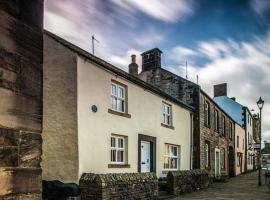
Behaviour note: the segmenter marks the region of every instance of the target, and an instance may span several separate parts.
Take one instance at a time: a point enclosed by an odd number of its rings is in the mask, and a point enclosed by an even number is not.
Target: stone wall
[[[158,199],[158,181],[156,175],[153,173],[136,173],[114,174],[100,174],[84,173],[80,180],[81,196],[81,200],[92,200],[123,199],[130,199],[128,200],[137,199],[141,199],[141,200],[145,199],[149,200],[150,199]]]
[[[42,150],[41,146],[42,142],[41,134],[42,128],[42,82],[43,38],[42,34],[43,28],[43,0],[22,0],[18,1],[12,0],[0,1],[0,100],[0,199],[41,199],[41,177],[40,158]]]
[[[225,164],[223,169],[221,167],[220,174],[221,177],[225,177],[229,176],[229,147],[234,148],[234,138],[235,133],[234,122],[214,103],[212,99],[205,95],[206,94],[201,93],[200,108],[200,128],[201,132],[200,141],[200,169],[205,169],[205,146],[206,140],[210,145],[210,167],[207,169],[213,178],[215,171],[215,149],[220,149],[218,150],[224,149],[225,152],[224,161]],[[210,124],[208,127],[205,123],[204,116],[204,108],[205,102],[208,102],[210,107]],[[216,109],[218,112],[218,130],[215,130],[214,125],[214,112]],[[225,132],[223,135],[221,130],[222,124],[222,116],[225,116]],[[232,133],[232,138],[229,137],[229,128],[231,122],[233,126]],[[234,153],[232,158],[230,159],[234,159]],[[234,170],[234,165],[233,168]]]
[[[210,177],[206,170],[186,170],[184,171],[172,171],[168,173],[167,178],[167,190],[169,194],[174,195],[179,195],[183,193],[186,193],[196,191],[200,189],[203,189],[208,187],[210,182]]]

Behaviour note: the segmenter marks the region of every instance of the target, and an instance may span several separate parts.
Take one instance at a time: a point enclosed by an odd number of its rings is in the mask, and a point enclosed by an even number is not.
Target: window
[[[164,161],[164,169],[175,170],[179,169],[179,146],[167,144],[165,144]]]
[[[226,117],[222,116],[222,134],[225,135],[225,126],[226,128],[225,123],[225,118]]]
[[[204,109],[205,113],[204,111],[205,120],[205,124],[206,126],[210,126],[210,106],[208,102],[205,102],[205,111]]]
[[[172,123],[172,110],[171,105],[167,104],[163,102],[162,106],[163,112],[163,123],[167,125],[170,125],[171,127]]]
[[[205,143],[205,168],[209,168],[210,166],[210,144],[207,140]]]
[[[111,109],[118,112],[122,112],[122,113],[126,112],[126,88],[123,86],[114,82],[112,82],[111,85]]]
[[[233,131],[233,126],[231,121],[229,124],[229,138],[232,139]]]
[[[241,156],[242,158],[241,153],[237,153],[237,166],[240,166],[241,162]]]
[[[225,150],[223,147],[220,151],[220,165],[223,170],[225,167]]]
[[[111,136],[111,163],[116,164],[124,164],[125,162],[125,138],[120,136]]]
[[[239,136],[237,136],[237,148],[239,148]]]
[[[219,111],[215,110],[214,115],[214,124],[215,126],[214,127],[217,132],[219,129],[219,119],[218,112]]]
[[[244,149],[245,143],[244,145],[244,140],[243,138],[242,149]]]

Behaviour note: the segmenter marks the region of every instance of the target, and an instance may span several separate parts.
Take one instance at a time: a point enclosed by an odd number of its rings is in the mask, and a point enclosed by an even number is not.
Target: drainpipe
[[[190,112],[190,170],[193,169],[192,162],[193,164],[193,114],[194,113]]]

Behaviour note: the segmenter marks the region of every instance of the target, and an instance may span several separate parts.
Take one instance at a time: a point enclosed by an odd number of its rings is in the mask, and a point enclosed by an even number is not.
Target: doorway
[[[220,150],[219,149],[215,149],[215,176],[216,178],[220,177]]]
[[[155,137],[139,134],[138,137],[138,172],[155,172],[156,170],[156,139]]]
[[[150,142],[145,141],[141,141],[141,172],[150,172],[150,165],[151,161],[150,152]]]
[[[233,147],[230,146],[229,149],[229,156],[228,154],[229,159],[228,157],[229,163],[229,176],[232,177],[233,177],[235,173],[234,172],[234,158],[235,160],[234,156],[234,152]]]

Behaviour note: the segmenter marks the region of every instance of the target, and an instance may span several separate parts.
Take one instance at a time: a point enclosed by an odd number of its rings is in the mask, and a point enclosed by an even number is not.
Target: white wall
[[[253,157],[250,157],[251,156],[249,155],[254,155],[254,151],[253,146],[250,150],[249,145],[250,147],[249,140],[253,145],[254,141],[253,138],[253,134],[252,117],[248,111],[246,109],[246,135],[247,141],[246,139],[247,145],[247,168],[248,170],[252,170],[253,168]],[[249,156],[250,158],[251,162],[249,164],[248,160]],[[248,135],[251,139],[250,141],[248,137]],[[249,122],[248,120],[249,117]]]
[[[173,115],[173,122],[174,130],[167,128],[161,126],[162,118],[162,104],[163,98],[144,89],[130,82],[110,73],[79,57],[78,62],[78,126],[79,158],[79,176],[84,172],[104,173],[117,172],[138,172],[138,134],[142,134],[156,137],[157,141],[156,152],[156,169],[158,177],[162,175],[163,165],[164,144],[168,143],[182,146],[181,147],[180,170],[190,169],[190,121],[190,112],[174,103],[166,101],[172,105]],[[128,86],[128,108],[131,118],[127,118],[108,113],[108,108],[110,108],[110,89],[111,79],[116,80]],[[110,137],[112,133],[121,135],[128,136],[128,164],[130,164],[130,168],[107,168],[110,161]],[[91,105],[96,105],[98,109],[97,114],[91,111]]]

